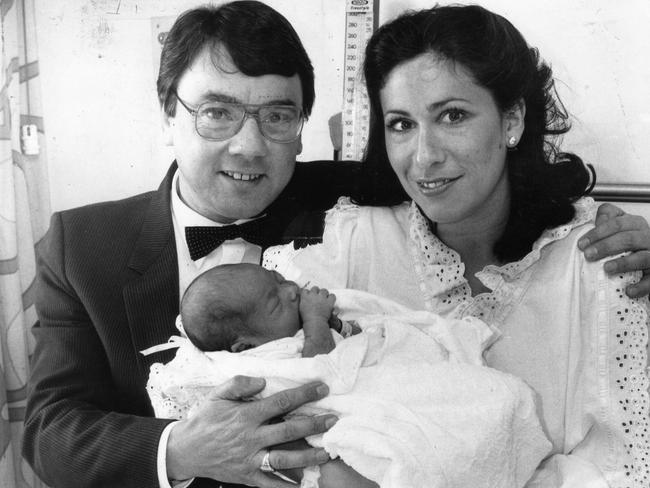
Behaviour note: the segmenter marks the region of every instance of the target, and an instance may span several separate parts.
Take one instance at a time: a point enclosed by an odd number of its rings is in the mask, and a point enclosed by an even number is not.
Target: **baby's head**
[[[217,266],[200,275],[190,284],[183,297],[181,304],[181,318],[185,332],[195,346],[205,351],[227,350],[238,352],[279,338],[293,336],[300,328],[300,289],[294,282],[285,280],[278,272],[268,270],[258,265],[241,263]]]

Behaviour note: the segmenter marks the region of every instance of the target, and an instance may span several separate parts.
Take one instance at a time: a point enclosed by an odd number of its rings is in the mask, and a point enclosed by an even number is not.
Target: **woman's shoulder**
[[[571,221],[563,225],[545,230],[539,238],[534,242],[531,250],[520,260],[507,263],[501,266],[488,265],[485,270],[489,272],[494,271],[512,278],[522,274],[531,267],[556,267],[565,269],[568,264],[567,260],[574,260],[583,257],[577,246],[578,240],[593,227],[597,206],[592,198],[582,198],[574,203],[575,215]]]
[[[589,231],[595,227],[595,221],[598,205],[592,198],[584,197],[574,203],[575,215],[571,221],[564,225],[546,230],[533,246],[533,250],[548,255],[550,260],[560,260],[561,256],[569,257],[587,274],[591,269],[593,273],[602,272],[603,262],[613,259],[618,256],[612,256],[596,261],[588,261],[578,246],[578,241]],[[639,273],[624,273],[624,279],[635,278]]]
[[[339,198],[335,206],[327,211],[325,220],[326,226],[339,226],[343,225],[350,226],[386,224],[392,222],[400,224],[407,222],[408,218],[409,201],[395,206],[361,206],[353,202],[349,196],[344,196]]]
[[[572,220],[565,224],[545,230],[533,245],[533,250],[543,248],[554,243],[559,246],[571,246],[579,240],[582,235],[594,227],[595,218],[598,206],[592,198],[588,197],[584,197],[577,200],[574,204],[575,214]]]
[[[610,256],[597,261],[588,261],[578,246],[578,242],[589,230],[593,229],[598,205],[590,198],[582,198],[573,204],[577,212],[572,221],[564,225],[545,231],[534,245],[533,252],[529,254],[534,263],[538,261],[541,269],[553,269],[557,272],[572,275],[579,279],[581,284],[579,288],[589,290],[603,289],[623,290],[631,284],[639,280],[641,272],[629,272],[614,274],[607,274],[604,270],[604,263],[618,256]],[[619,293],[621,299],[626,298]]]

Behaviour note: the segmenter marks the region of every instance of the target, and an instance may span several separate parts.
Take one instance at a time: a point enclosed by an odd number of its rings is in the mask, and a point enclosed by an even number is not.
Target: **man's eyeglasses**
[[[294,106],[284,105],[263,105],[230,103],[218,101],[206,101],[194,109],[190,107],[176,94],[178,101],[195,118],[195,127],[198,134],[205,139],[216,141],[224,141],[236,135],[242,128],[246,118],[251,117],[255,119],[262,135],[269,140],[278,143],[291,143],[298,139],[301,133],[304,122],[304,116],[301,109]]]

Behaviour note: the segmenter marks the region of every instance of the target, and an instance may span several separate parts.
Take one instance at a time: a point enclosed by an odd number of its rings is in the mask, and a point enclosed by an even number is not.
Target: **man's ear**
[[[296,154],[297,155],[301,154],[302,152],[303,147],[302,142],[302,135],[300,135],[298,141],[297,149]]]
[[[511,108],[506,111],[504,115],[506,140],[509,140],[514,137],[515,145],[521,140],[525,127],[525,122],[526,106],[523,98],[517,101]]]
[[[174,117],[169,116],[165,111],[163,106],[160,111],[162,134],[163,134],[163,143],[167,146],[173,146],[173,126],[175,122]]]

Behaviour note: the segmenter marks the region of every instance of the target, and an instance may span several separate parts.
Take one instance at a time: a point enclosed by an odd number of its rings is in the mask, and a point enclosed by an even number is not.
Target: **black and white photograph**
[[[645,0],[479,0],[0,0],[0,488],[626,488],[650,487],[650,60],[650,4]]]

